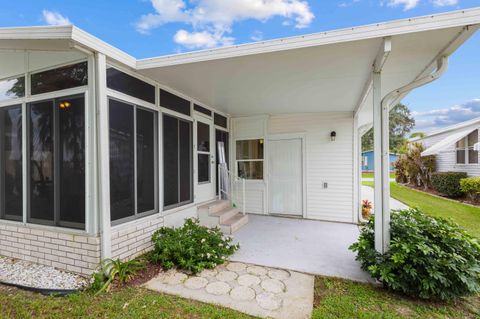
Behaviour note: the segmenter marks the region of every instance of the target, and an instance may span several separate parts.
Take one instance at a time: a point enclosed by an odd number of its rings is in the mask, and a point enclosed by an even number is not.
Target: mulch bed
[[[161,266],[157,264],[147,263],[145,269],[136,273],[132,279],[123,285],[119,284],[117,280],[112,284],[112,291],[120,288],[131,287],[139,286],[144,284],[153,278],[159,275],[163,270]]]
[[[460,202],[461,203],[468,204],[474,206],[480,207],[480,203],[471,201],[468,197],[464,196],[456,198],[452,198],[448,197],[441,193],[431,188],[425,190],[424,187],[420,187],[409,184],[400,184],[403,186],[407,187],[423,192],[447,199]]]

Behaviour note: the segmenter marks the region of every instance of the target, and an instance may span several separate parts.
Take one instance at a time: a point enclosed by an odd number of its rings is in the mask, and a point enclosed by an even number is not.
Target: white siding
[[[436,157],[437,171],[444,172],[450,171],[465,172],[471,176],[480,176],[480,164],[456,164],[456,145],[452,144],[447,148],[441,151]],[[451,134],[456,132],[455,130],[439,134],[419,140],[419,142],[423,143],[426,148],[430,147],[444,139]],[[467,129],[471,127],[472,129],[479,128],[478,124],[474,124],[469,127],[462,127],[461,130]]]
[[[353,117],[349,114],[344,113],[336,114],[327,114],[318,113],[314,114],[282,115],[271,116],[268,122],[268,134],[293,133],[306,133],[306,168],[307,218],[314,219],[348,222],[354,222],[353,201]],[[336,140],[332,142],[329,135],[333,131],[337,132]],[[328,188],[323,188],[323,183],[328,183]]]

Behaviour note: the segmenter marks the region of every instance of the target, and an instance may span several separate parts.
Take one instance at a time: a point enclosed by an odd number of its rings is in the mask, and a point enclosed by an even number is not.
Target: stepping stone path
[[[223,305],[255,316],[277,318],[309,318],[313,301],[313,276],[288,271],[236,262],[232,262],[218,266],[214,269],[207,269],[196,275],[189,276],[177,270],[171,270],[160,274],[145,285],[147,288],[166,293],[175,294],[187,298]]]

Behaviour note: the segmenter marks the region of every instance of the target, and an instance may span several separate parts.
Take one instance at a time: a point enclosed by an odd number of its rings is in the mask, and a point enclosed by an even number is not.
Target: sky
[[[61,0],[23,1],[0,0],[0,27],[73,24],[128,53],[137,58],[144,58],[216,47],[311,33],[455,10],[480,6],[480,0],[342,0],[338,1],[298,0],[103,0]],[[449,68],[442,78],[409,94],[403,101],[411,109],[416,121],[415,131],[426,131],[471,119],[480,116],[480,30],[450,58]]]

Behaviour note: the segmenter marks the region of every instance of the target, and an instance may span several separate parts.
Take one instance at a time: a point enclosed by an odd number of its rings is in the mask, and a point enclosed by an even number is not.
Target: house
[[[422,156],[435,155],[436,161],[437,171],[443,172],[452,171],[465,172],[471,176],[480,176],[479,153],[479,139],[480,117],[426,133],[423,137],[410,138],[410,142],[422,143],[426,149],[422,152]]]
[[[0,255],[15,257],[82,273],[90,273],[103,258],[132,258],[150,249],[152,232],[162,226],[181,225],[185,218],[207,214],[231,232],[248,221],[248,214],[285,215],[291,217],[357,224],[360,211],[361,135],[373,126],[375,158],[376,248],[381,252],[389,248],[389,206],[388,111],[409,92],[440,77],[448,66],[448,57],[480,27],[480,8],[465,10],[261,42],[139,60],[74,26],[0,28]],[[217,183],[217,141],[225,144],[229,171],[221,173],[230,187]],[[237,203],[219,202],[217,193],[229,195]]]
[[[374,156],[373,150],[368,150],[370,151],[366,151],[362,152],[362,163],[361,161],[362,168],[361,168],[363,172],[373,172],[374,170]],[[390,170],[390,171],[394,171],[394,164],[398,157],[399,156],[395,153],[390,152],[389,156]]]

